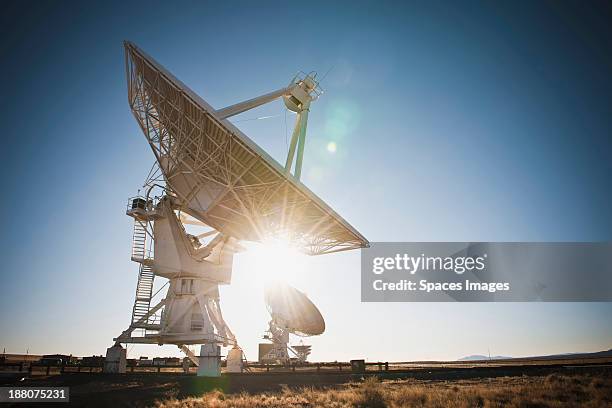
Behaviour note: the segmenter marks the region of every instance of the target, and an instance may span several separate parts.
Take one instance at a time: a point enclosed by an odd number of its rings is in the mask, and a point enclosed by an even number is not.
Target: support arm
[[[294,173],[296,179],[300,180],[302,167],[303,158],[305,143],[306,131],[309,109],[307,106],[301,113],[300,137],[298,141],[298,147],[297,152],[296,163]]]
[[[297,115],[296,124],[292,136],[285,166],[286,173],[290,174],[297,146],[297,155],[294,173],[294,176],[299,180],[301,176],[301,172],[303,157],[307,124],[310,102],[306,102],[301,110]]]
[[[290,144],[285,166],[285,170],[288,175],[291,171],[292,166],[296,148],[300,135],[302,115],[300,111],[297,115],[295,127],[291,139]]]
[[[291,174],[291,167],[295,167],[293,174],[296,179],[300,180],[305,144],[306,129],[310,104],[314,100],[319,96],[321,92],[315,79],[316,74],[312,75],[309,74],[302,77],[296,76],[288,87],[280,89],[275,91],[216,111],[217,116],[223,119],[227,118],[265,104],[283,96],[285,104],[288,109],[297,113],[296,124],[292,136],[285,167],[286,174]],[[295,157],[295,166],[292,165]]]
[[[277,90],[267,94],[245,101],[217,110],[216,113],[222,120],[270,102],[282,96],[290,94],[295,85],[291,85],[291,86]]]

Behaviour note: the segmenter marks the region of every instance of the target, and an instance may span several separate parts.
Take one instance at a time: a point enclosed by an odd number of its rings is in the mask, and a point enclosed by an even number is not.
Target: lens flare
[[[333,153],[335,153],[337,149],[337,146],[335,142],[332,141],[327,144],[327,148],[328,152]]]

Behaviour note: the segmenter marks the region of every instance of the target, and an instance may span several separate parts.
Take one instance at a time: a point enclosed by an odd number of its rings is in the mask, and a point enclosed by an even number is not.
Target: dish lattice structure
[[[224,117],[229,112],[217,111],[134,44],[126,42],[125,46],[130,106],[158,161],[169,190],[175,195],[178,206],[187,210],[196,218],[221,232],[238,240],[260,241],[269,237],[283,236],[304,253],[315,255],[366,247],[369,243],[363,236],[284,168]],[[287,95],[295,84],[295,78],[291,85],[276,92],[281,96]]]

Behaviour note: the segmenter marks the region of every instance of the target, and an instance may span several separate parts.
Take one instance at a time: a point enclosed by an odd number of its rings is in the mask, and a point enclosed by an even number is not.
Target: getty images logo
[[[423,254],[419,256],[411,256],[407,254],[396,254],[392,257],[374,257],[372,263],[372,272],[378,276],[386,271],[401,270],[408,272],[412,275],[420,271],[451,271],[460,275],[467,271],[482,271],[486,269],[487,254],[486,253],[481,256],[475,257],[442,257],[440,256],[428,257]]]

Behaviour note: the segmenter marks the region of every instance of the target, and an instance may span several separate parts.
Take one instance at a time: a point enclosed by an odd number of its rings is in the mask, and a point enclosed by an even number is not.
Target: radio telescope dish
[[[198,376],[220,376],[220,347],[234,346],[235,354],[240,350],[236,339],[222,315],[219,286],[231,283],[233,255],[243,249],[239,241],[261,241],[273,238],[286,239],[290,245],[310,256],[370,246],[368,241],[348,223],[300,182],[309,106],[322,93],[315,73],[298,73],[285,88],[217,110],[213,108],[134,44],[125,42],[129,106],[155,155],[156,163],[147,176],[146,193],[130,199],[126,212],[134,221],[131,259],[140,265],[131,322],[107,351],[105,372],[126,372],[126,352],[120,344],[176,344],[198,368]],[[287,285],[269,292],[266,296],[272,319],[269,332],[273,343],[271,355],[276,361],[288,361],[288,349],[304,361],[309,353],[308,347],[297,352],[287,346],[290,333],[305,336],[321,334],[326,327],[321,314],[304,294]],[[279,98],[283,99],[288,109],[296,112],[296,122],[284,168],[226,119]],[[167,279],[166,284],[154,290],[157,277]],[[201,345],[199,357],[190,350],[188,345]],[[185,225],[196,226],[199,232],[187,231]]]
[[[325,330],[325,322],[319,310],[304,293],[286,284],[281,283],[277,283],[272,285],[267,286],[265,292],[265,302],[269,312],[275,325],[282,328],[292,334],[300,336],[312,336],[322,334]]]
[[[320,91],[314,75],[297,76],[286,88],[217,111],[133,43],[125,42],[129,104],[154,153],[165,182],[165,188],[173,197],[176,207],[223,234],[238,240],[259,241],[271,237],[284,237],[301,252],[315,255],[366,247],[370,244],[360,233],[299,181],[308,113],[310,102],[318,97]],[[298,110],[298,118],[286,166],[282,166],[226,119],[281,96],[292,110]],[[294,174],[290,174],[296,147],[297,155]]]
[[[290,334],[306,337],[323,334],[325,327],[325,322],[320,312],[304,293],[284,283],[276,283],[266,286],[265,293],[265,302],[271,317],[268,330],[263,338],[272,342],[272,344],[260,344],[260,361],[285,363],[290,360],[290,352],[300,361],[306,361],[312,346],[288,346]]]

